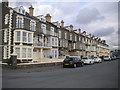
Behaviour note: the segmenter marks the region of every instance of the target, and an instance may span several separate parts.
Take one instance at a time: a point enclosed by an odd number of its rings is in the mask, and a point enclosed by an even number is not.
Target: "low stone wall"
[[[57,59],[55,58],[51,59],[47,58],[43,58],[40,60],[36,62],[61,62],[65,59]]]
[[[54,66],[58,66],[63,64],[63,62],[48,62],[50,63],[46,62],[48,63],[23,63],[17,64],[16,68],[15,68],[11,66],[6,65],[8,64],[3,64],[2,67],[5,68],[18,69],[23,69],[32,68],[45,67]]]

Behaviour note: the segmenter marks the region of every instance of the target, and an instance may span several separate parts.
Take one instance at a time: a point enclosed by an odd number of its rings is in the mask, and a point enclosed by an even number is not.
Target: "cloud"
[[[65,24],[66,25],[70,25],[71,23],[74,27],[74,29],[81,28],[82,31],[86,31],[88,35],[89,33],[93,34],[98,37],[102,37],[100,38],[103,39],[107,41],[107,45],[108,43],[110,46],[110,48],[117,48],[117,42],[118,36],[116,36],[117,32],[120,36],[120,30],[118,33],[118,9],[117,2],[49,2],[46,0],[39,0],[43,2],[38,2],[40,1],[36,0],[33,4],[31,0],[30,0],[30,2],[24,3],[26,2],[19,3],[17,2],[13,4],[11,4],[12,7],[16,6],[23,5],[26,10],[27,11],[28,11],[28,7],[32,4],[35,9],[34,10],[34,14],[35,16],[40,15],[45,15],[46,13],[50,13],[52,17],[52,21],[59,21],[64,20]]]
[[[87,24],[97,20],[101,20],[104,19],[104,15],[103,17],[96,8],[88,9],[90,8],[83,8],[85,9],[81,9],[76,17],[76,22],[82,24]]]
[[[94,34],[95,36],[100,37],[107,36],[111,34],[115,31],[113,27],[110,27],[106,28],[102,28],[95,31]]]

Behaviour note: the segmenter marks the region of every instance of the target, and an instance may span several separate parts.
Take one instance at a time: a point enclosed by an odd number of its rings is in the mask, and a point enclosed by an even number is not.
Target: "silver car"
[[[98,57],[94,57],[94,62],[98,63],[102,63],[102,59]]]
[[[83,60],[84,64],[94,64],[94,59],[93,59],[89,57],[82,57],[81,60],[82,62]]]

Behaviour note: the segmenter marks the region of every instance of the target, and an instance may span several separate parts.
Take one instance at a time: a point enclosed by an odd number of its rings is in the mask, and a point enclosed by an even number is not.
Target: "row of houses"
[[[73,25],[65,26],[64,22],[62,19],[61,22],[51,22],[52,17],[51,16],[50,14],[46,14],[46,16],[41,15],[37,16],[34,15],[34,9],[31,4],[30,8],[29,6],[29,13],[25,11],[24,7],[23,6],[19,6],[15,8],[12,8],[8,6],[8,2],[2,2],[2,30],[4,31],[1,31],[2,35],[1,37],[3,46],[1,50],[2,50],[2,58],[3,60],[12,58],[11,57],[11,54],[17,54],[17,60],[21,61],[19,62],[28,61],[38,61],[43,60],[43,59],[52,57],[53,58],[60,59],[65,58],[66,55],[79,56],[84,57],[88,56],[88,57],[92,56],[96,57],[97,56],[106,56],[110,55],[109,47],[106,43],[106,41],[94,36],[95,35],[87,34],[86,31],[84,31],[82,33],[81,29],[74,29],[74,27]]]

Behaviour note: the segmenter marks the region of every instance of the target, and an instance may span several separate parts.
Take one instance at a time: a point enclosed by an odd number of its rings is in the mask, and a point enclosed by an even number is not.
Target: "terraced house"
[[[31,4],[30,8],[29,6],[29,13],[25,11],[24,7],[23,6],[15,7],[17,8],[12,8],[8,6],[8,2],[2,2],[2,27],[3,31],[1,31],[2,35],[3,38],[1,38],[3,46],[1,50],[2,50],[2,57],[3,61],[6,59],[10,59],[12,53],[13,54],[17,54],[17,60],[21,62],[28,61],[38,61],[49,60],[51,56],[54,59],[58,59],[65,58],[67,54],[68,55],[85,57],[86,56],[95,56],[93,57],[100,56],[106,56],[110,55],[109,46],[107,45],[105,40],[101,40],[101,39],[90,34],[88,36],[85,31],[81,32],[81,29],[74,29],[73,25],[65,26],[64,27],[64,23],[63,19],[59,24],[58,20],[57,22],[51,22],[52,16],[51,18],[50,14],[46,14],[46,16],[41,15],[37,16],[34,15],[34,9]]]

